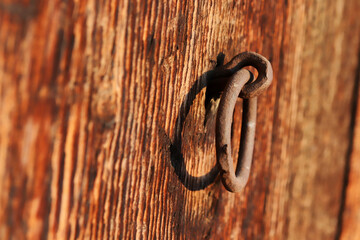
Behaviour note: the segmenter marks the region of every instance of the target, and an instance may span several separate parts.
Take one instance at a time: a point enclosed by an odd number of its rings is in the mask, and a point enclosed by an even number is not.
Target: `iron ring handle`
[[[233,114],[236,102],[239,95],[244,89],[247,86],[251,86],[253,77],[252,73],[245,69],[240,69],[231,76],[227,84],[221,97],[217,114],[216,127],[216,145],[217,161],[220,167],[222,182],[227,190],[233,192],[239,192],[244,188],[248,180],[252,163],[255,135],[257,108],[257,97],[250,97],[263,91],[270,85],[272,78],[272,69],[270,64],[265,58],[258,54],[264,60],[255,66],[259,73],[259,77],[262,76],[270,82],[270,83],[262,82],[266,86],[258,85],[252,85],[258,88],[251,87],[252,91],[248,92],[249,99],[243,99],[243,109],[241,133],[239,155],[236,170],[234,168],[231,144],[231,129],[233,118]],[[270,75],[266,75],[267,73],[271,73]],[[260,69],[259,66],[263,65]],[[257,78],[254,83],[258,80]]]
[[[239,54],[232,58],[227,64],[223,65],[217,69],[214,78],[228,78],[244,67],[249,66],[255,67],[258,72],[258,78],[253,82],[247,82],[241,91],[239,96],[242,98],[252,98],[258,96],[269,87],[272,81],[273,77],[273,72],[271,64],[266,58],[259,54],[254,52],[247,51]]]

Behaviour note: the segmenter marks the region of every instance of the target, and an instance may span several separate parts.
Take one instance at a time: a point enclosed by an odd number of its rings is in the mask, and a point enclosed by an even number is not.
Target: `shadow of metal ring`
[[[201,176],[193,176],[187,171],[185,161],[183,155],[181,151],[182,145],[182,139],[181,132],[183,128],[186,118],[195,99],[197,95],[202,89],[208,85],[208,81],[212,78],[215,70],[211,70],[201,76],[199,80],[197,80],[188,93],[185,98],[181,105],[180,110],[177,117],[176,124],[174,140],[170,146],[171,159],[171,163],[174,168],[176,174],[181,182],[188,190],[195,191],[201,190],[205,188],[214,182],[217,177],[219,173],[219,168],[217,164],[206,174]]]

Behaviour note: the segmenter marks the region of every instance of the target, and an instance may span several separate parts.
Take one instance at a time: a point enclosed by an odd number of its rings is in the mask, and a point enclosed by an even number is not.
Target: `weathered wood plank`
[[[350,119],[360,34],[358,16],[360,8],[357,0],[271,1],[123,1],[115,0],[59,1],[34,1],[0,2],[0,189],[0,235],[2,239],[77,238],[106,238],[171,239],[175,238],[248,239],[332,239],[336,235],[347,151],[350,143]],[[224,54],[226,62],[237,53],[248,50],[259,52],[272,62],[274,73],[273,86],[258,100],[258,124],[253,167],[249,182],[243,194],[228,193],[212,174],[207,175],[215,165],[214,123],[217,100],[212,100],[205,106],[207,88],[203,80],[206,72],[214,68]],[[235,113],[233,146],[238,146],[241,109],[240,104]]]

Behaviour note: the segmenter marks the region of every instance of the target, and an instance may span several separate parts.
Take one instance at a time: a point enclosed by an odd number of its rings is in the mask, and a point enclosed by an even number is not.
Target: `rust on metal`
[[[216,144],[217,160],[221,170],[222,181],[226,189],[232,192],[239,192],[244,188],[248,180],[252,163],[255,135],[257,108],[257,98],[262,92],[268,88],[272,81],[273,75],[271,64],[266,58],[256,53],[250,52],[246,52],[238,55],[231,60],[228,64],[224,65],[224,71],[231,71],[232,73],[226,85],[221,98],[218,110],[216,124]],[[239,155],[236,169],[234,169],[231,146],[231,128],[233,119],[233,115],[236,102],[239,96],[243,98],[243,109],[241,133]],[[253,81],[253,74],[248,70],[244,69],[245,65],[255,67],[258,72],[257,80]]]

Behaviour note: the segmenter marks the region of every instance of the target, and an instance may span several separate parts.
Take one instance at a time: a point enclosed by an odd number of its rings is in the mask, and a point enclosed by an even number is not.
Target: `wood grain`
[[[332,239],[336,236],[343,197],[344,176],[348,150],[352,143],[351,122],[355,78],[358,61],[360,27],[358,19],[359,0],[255,1],[171,1],[87,0],[82,1],[2,0],[0,6],[0,196],[0,239],[239,239]],[[266,93],[259,97],[254,161],[249,182],[243,193],[235,194],[227,192],[216,175],[214,127],[218,100],[208,98],[207,72],[239,53],[248,50],[258,52],[269,59],[274,69],[274,82]],[[234,115],[233,146],[239,146],[241,109],[239,104]]]

